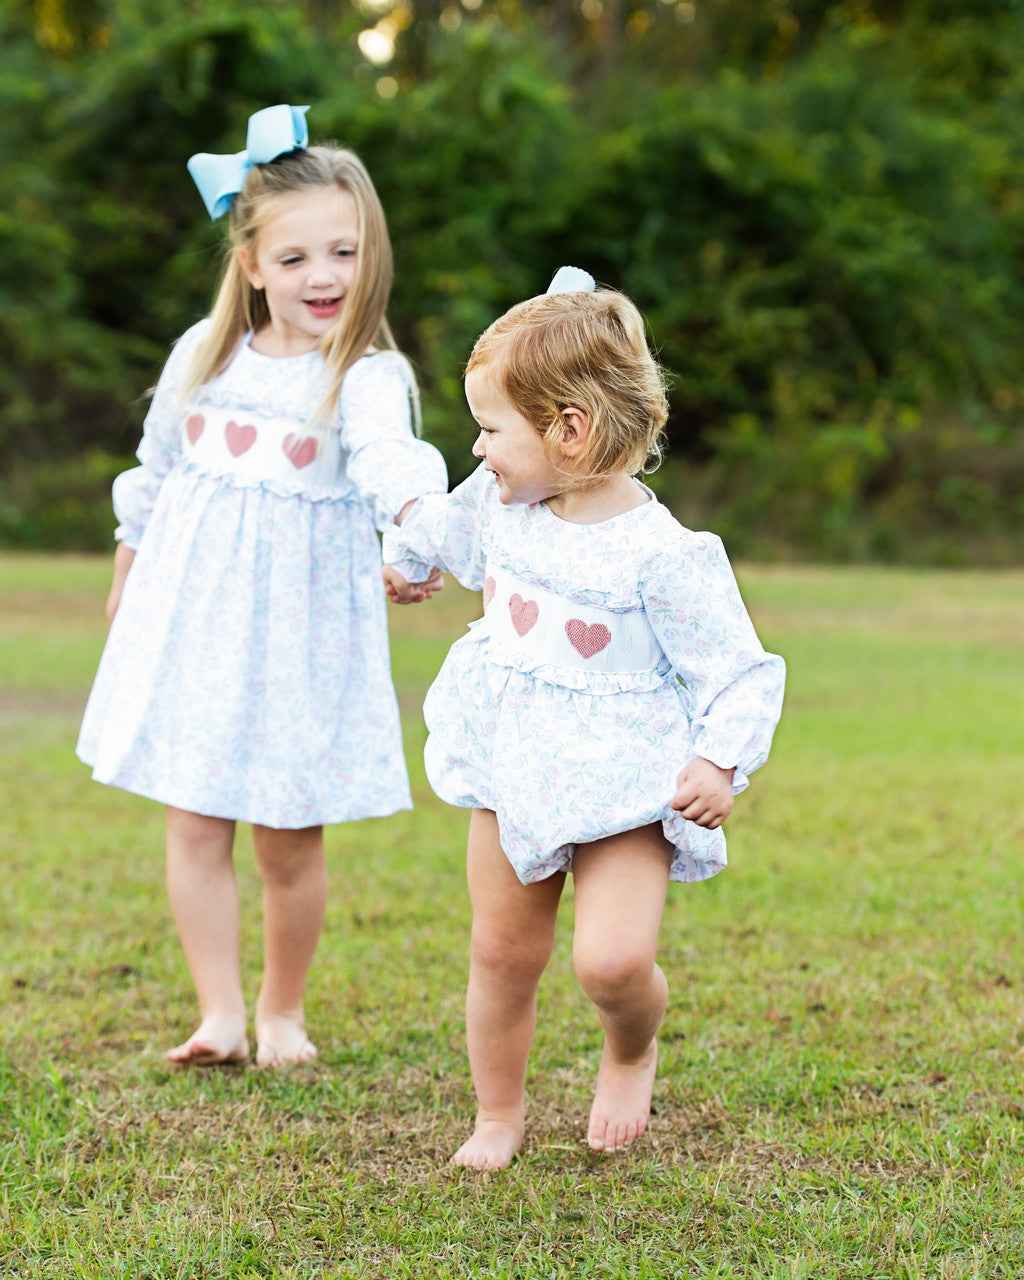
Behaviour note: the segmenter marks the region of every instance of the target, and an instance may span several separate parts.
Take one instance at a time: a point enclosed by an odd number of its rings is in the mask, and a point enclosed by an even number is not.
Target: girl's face
[[[550,462],[539,431],[514,408],[487,366],[478,366],[465,375],[465,392],[470,409],[481,430],[472,452],[494,476],[499,489],[499,500],[506,505],[516,503],[532,504],[555,497],[568,489],[569,477]]]
[[[335,185],[305,189],[279,199],[261,225],[253,254],[240,248],[238,260],[253,287],[264,291],[270,317],[269,325],[261,331],[258,349],[267,355],[288,356],[311,351],[339,317],[345,297],[355,277],[358,248],[358,213],[351,194]]]

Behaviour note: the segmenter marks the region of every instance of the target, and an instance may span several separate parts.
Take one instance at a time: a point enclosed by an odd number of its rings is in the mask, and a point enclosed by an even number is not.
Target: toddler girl
[[[576,974],[596,1008],[606,1036],[587,1133],[591,1148],[614,1152],[644,1133],[656,1067],[656,1032],[666,1009],[667,985],[654,957],[668,882],[704,880],[726,865],[722,824],[751,771],[764,762],[781,708],[785,664],[761,648],[718,537],[684,529],[634,476],[656,454],[667,407],[660,372],[648,349],[641,316],[627,299],[612,291],[595,292],[586,273],[563,267],[548,294],[517,305],[479,338],[466,370],[466,395],[480,432],[473,450],[482,466],[449,496],[423,497],[400,528],[385,532],[388,594],[398,600],[437,565],[483,594],[484,616],[452,649],[426,700],[428,777],[442,799],[471,809],[467,875],[473,911],[466,1036],[478,1107],[474,1133],[453,1157],[454,1163],[492,1169],[507,1164],[524,1141],[524,1080],[534,1027],[538,980],[551,954],[558,902],[568,870],[574,873]]]
[[[264,975],[255,1010],[256,1062],[264,1066],[308,1062],[317,1052],[305,1033],[304,986],[325,915],[326,879],[322,824],[391,813],[411,806],[388,654],[376,526],[387,525],[418,495],[448,488],[443,459],[411,431],[415,384],[384,319],[393,267],[383,210],[363,164],[348,150],[308,147],[304,108],[281,105],[250,118],[246,151],[234,156],[197,155],[188,163],[212,218],[230,210],[230,244],[222,283],[211,314],[185,333],[173,349],[152,399],[135,468],[114,481],[114,505],[120,522],[108,614],[111,630],[85,715],[77,752],[98,779],[167,805],[167,880],[172,908],[198,996],[199,1029],[167,1055],[176,1064],[239,1062],[247,1057],[247,1016],[239,969],[239,906],[233,867],[235,822],[250,821],[264,890]],[[409,599],[431,595],[438,577]]]

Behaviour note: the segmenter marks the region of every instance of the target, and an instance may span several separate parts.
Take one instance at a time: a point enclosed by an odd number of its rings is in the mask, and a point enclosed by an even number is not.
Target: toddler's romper
[[[385,530],[384,559],[411,582],[427,577],[427,566],[440,565],[470,589],[483,590],[484,614],[452,648],[425,701],[427,774],[436,794],[453,805],[494,810],[504,849],[520,881],[530,883],[569,867],[575,845],[659,821],[674,850],[671,878],[690,881],[707,878],[726,866],[724,833],[696,826],[670,807],[678,773],[695,755],[735,770],[734,793],[747,787],[747,775],[765,761],[781,709],[785,670],[782,658],[764,651],[750,622],[721,542],[714,534],[688,531],[641,485],[646,503],[600,524],[574,524],[560,519],[543,503],[502,505],[490,473],[482,466],[450,495],[423,498],[400,527]]]
[[[394,352],[367,354],[348,370],[334,423],[306,425],[323,394],[324,361],[317,352],[281,359],[262,356],[244,341],[226,369],[182,406],[178,389],[210,322],[202,321],[183,336],[170,355],[151,404],[138,454],[141,464],[114,481],[117,536],[136,551],[83,720],[77,751],[99,780],[191,812],[291,829],[386,814],[411,806],[391,677],[377,532],[413,497],[447,488],[444,463],[436,449],[412,435],[406,365]]]

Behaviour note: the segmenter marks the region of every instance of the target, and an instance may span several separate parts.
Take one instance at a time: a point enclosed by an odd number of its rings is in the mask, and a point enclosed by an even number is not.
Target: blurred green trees
[[[365,0],[363,6],[326,0],[284,5],[272,0],[0,0],[0,336],[0,540],[23,545],[106,545],[112,525],[106,486],[137,444],[144,402],[173,338],[207,309],[219,264],[223,229],[210,224],[183,166],[193,150],[239,150],[250,111],[273,102],[311,103],[310,133],[350,144],[367,160],[387,209],[399,265],[391,318],[422,379],[426,433],[445,449],[454,479],[469,471],[471,432],[459,375],[473,338],[507,305],[544,287],[554,267],[572,261],[636,298],[673,378],[672,458],[654,482],[686,522],[713,526],[739,554],[1005,562],[1024,551],[1024,134],[1024,0],[547,0]]]

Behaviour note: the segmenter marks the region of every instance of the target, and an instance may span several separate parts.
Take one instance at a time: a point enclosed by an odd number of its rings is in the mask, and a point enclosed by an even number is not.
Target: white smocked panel
[[[385,559],[411,581],[422,581],[435,563],[486,596],[485,615],[453,646],[425,701],[427,774],[438,795],[454,805],[492,809],[497,814],[503,847],[520,880],[529,883],[570,866],[574,845],[657,822],[674,848],[672,879],[699,881],[726,865],[725,835],[691,824],[669,807],[679,771],[696,755],[735,771],[734,792],[747,787],[747,775],[765,761],[781,710],[785,670],[782,658],[764,651],[749,619],[721,541],[715,535],[687,530],[645,489],[648,502],[596,526],[563,522],[543,504],[502,506],[491,476],[481,467],[450,495],[425,496],[400,527],[385,531]]]

